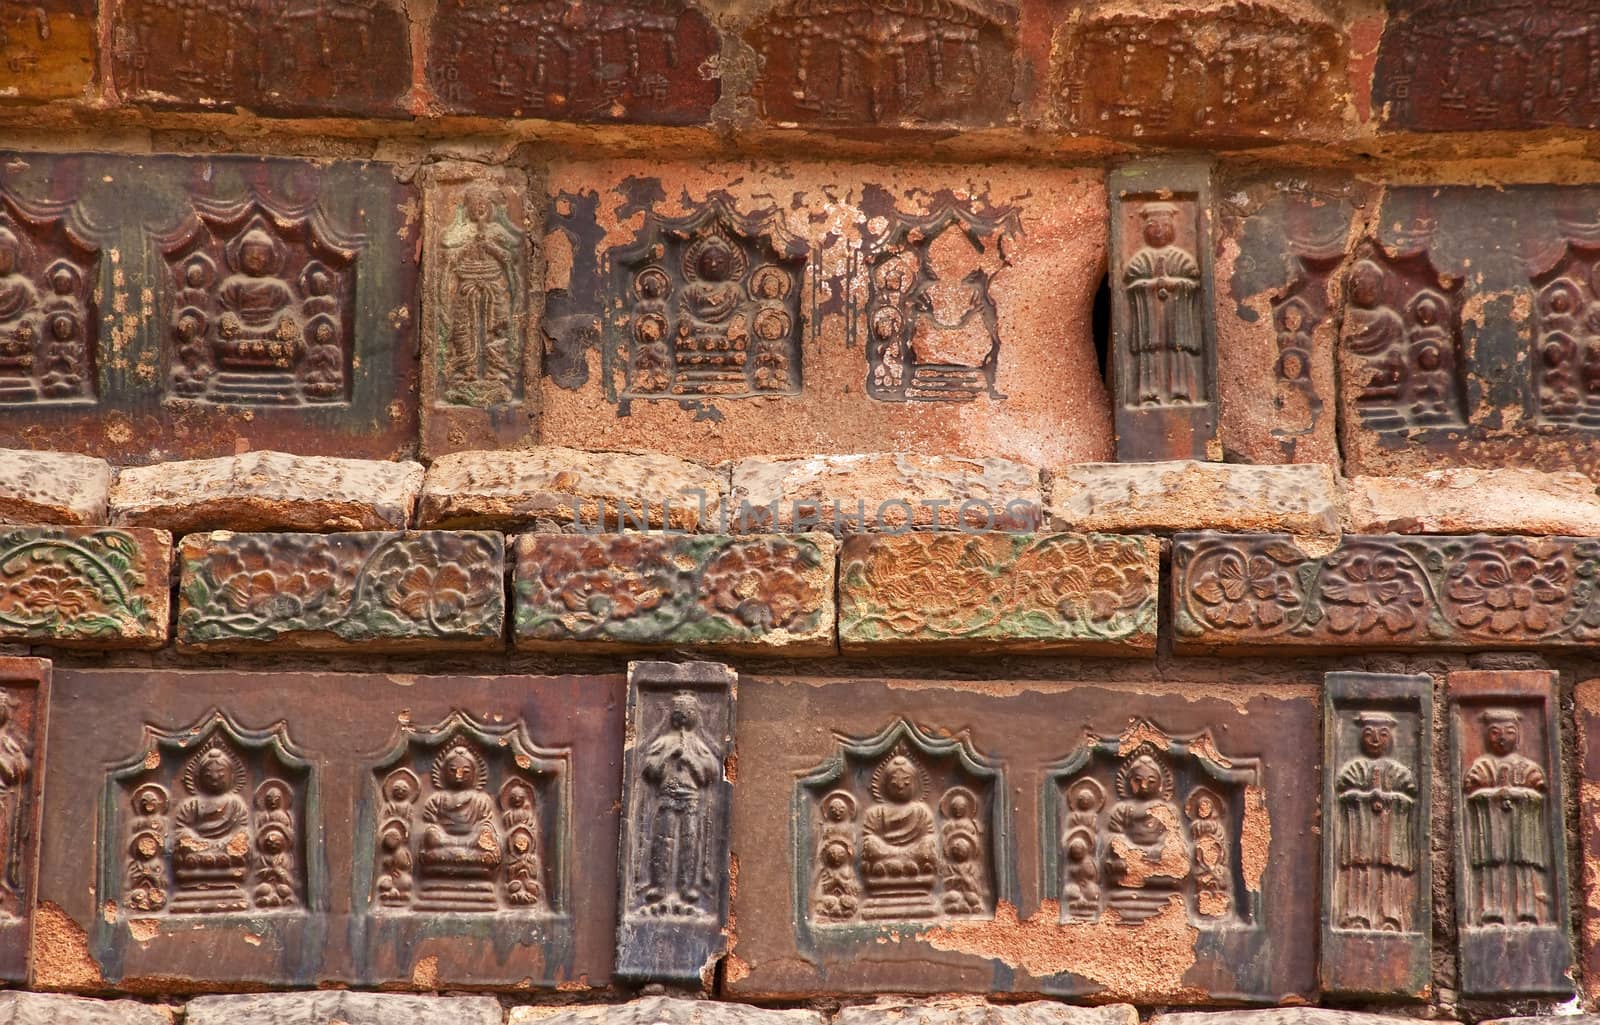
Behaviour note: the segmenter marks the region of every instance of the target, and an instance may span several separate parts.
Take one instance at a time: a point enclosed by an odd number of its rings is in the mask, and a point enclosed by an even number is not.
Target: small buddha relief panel
[[[612,253],[613,291],[620,305],[611,322],[610,373],[620,400],[739,399],[798,395],[802,388],[801,343],[806,329],[800,303],[807,261],[805,242],[788,235],[774,211],[746,217],[716,198],[681,219],[650,216],[633,246]]]
[[[426,74],[436,100],[451,112],[569,120],[691,124],[707,120],[720,94],[720,78],[713,70],[721,44],[710,18],[686,0],[588,0],[579,4],[558,0],[528,0],[510,5],[499,0],[444,0],[434,13]]]
[[[1329,928],[1344,933],[1417,933],[1426,920],[1421,908],[1431,884],[1426,874],[1429,820],[1424,775],[1432,772],[1419,741],[1426,733],[1415,708],[1375,704],[1368,707],[1338,707],[1333,718],[1333,792],[1335,805],[1330,816],[1333,841],[1331,901],[1326,912]]]
[[[1133,926],[1167,912],[1170,905],[1180,905],[1191,924],[1202,928],[1251,926],[1260,914],[1245,880],[1242,841],[1248,789],[1261,787],[1260,761],[1221,754],[1211,732],[1173,737],[1148,720],[1136,719],[1118,736],[1090,735],[1050,772],[1044,807],[1047,818],[1043,835],[1052,846],[1044,860],[1056,877],[1051,892],[1059,895],[1061,922],[1109,922]]]
[[[116,92],[127,101],[171,108],[230,110],[237,106],[278,114],[350,114],[399,117],[407,113],[401,103],[410,87],[409,32],[402,6],[389,0],[254,0],[245,6],[226,0],[119,0],[108,7],[111,24],[108,69]]]
[[[1121,220],[1120,249],[1115,255],[1113,287],[1119,294],[1124,317],[1118,363],[1118,402],[1127,409],[1155,409],[1206,404],[1212,399],[1208,368],[1209,343],[1202,261],[1207,258],[1199,242],[1202,211],[1197,193],[1123,194],[1115,215]]]
[[[90,234],[81,212],[69,203],[29,202],[0,186],[0,405],[93,401],[96,395],[95,361],[98,353],[100,244]]]
[[[966,740],[937,738],[904,719],[872,738],[839,738],[839,749],[831,762],[799,781],[796,792],[797,863],[804,875],[796,889],[802,904],[799,916],[814,930],[856,926],[924,926],[936,920],[986,919],[994,915],[997,897],[997,848],[1005,845],[1001,770],[971,749]]]
[[[102,842],[102,890],[133,918],[303,913],[308,907],[307,867],[316,850],[306,828],[312,783],[310,765],[295,753],[282,724],[268,731],[244,730],[223,713],[215,712],[193,726],[173,731],[147,726],[148,747],[109,775]]]
[[[1017,119],[1019,5],[1009,0],[903,0],[891,3],[858,0],[780,0],[746,35],[760,57],[760,73],[754,88],[761,115],[769,121],[801,124],[962,125],[972,127],[1003,124]]]
[[[862,251],[860,273],[866,278],[868,301],[864,322],[854,326],[854,332],[866,335],[867,393],[881,401],[970,402],[980,398],[1005,399],[995,386],[1002,349],[998,309],[991,288],[1010,265],[1014,236],[1022,229],[1015,209],[979,212],[952,203],[924,217],[895,213],[882,236],[868,239]]]
[[[373,770],[373,807],[377,809],[371,893],[374,913],[559,915],[569,911],[562,857],[568,846],[563,840],[570,817],[568,760],[564,752],[540,749],[531,742],[521,722],[485,724],[458,712],[436,727],[409,734],[399,751]]]

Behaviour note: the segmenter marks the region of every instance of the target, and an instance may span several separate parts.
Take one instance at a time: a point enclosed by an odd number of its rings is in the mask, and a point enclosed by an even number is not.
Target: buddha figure
[[[251,847],[250,811],[241,793],[245,772],[238,758],[221,741],[213,741],[189,760],[181,779],[188,796],[179,803],[174,813],[174,910],[201,912],[243,910],[249,907],[243,886],[248,873]]]
[[[5,389],[4,377],[12,377],[15,387],[23,387],[32,392],[32,382],[15,382],[16,378],[30,378],[34,359],[34,347],[39,335],[36,313],[39,299],[34,284],[22,271],[22,248],[19,238],[8,228],[0,225],[0,391]]]
[[[295,296],[289,285],[277,276],[281,260],[275,241],[263,228],[253,226],[239,240],[234,259],[235,273],[226,278],[218,288],[217,300],[222,312],[217,329],[223,342],[217,347],[220,364],[236,369],[287,370],[293,367],[304,349],[303,331],[295,312]]]
[[[1550,862],[1546,826],[1548,784],[1541,765],[1519,752],[1521,738],[1521,715],[1512,709],[1489,709],[1482,714],[1484,753],[1473,761],[1464,778],[1466,844],[1471,871],[1468,895],[1471,925],[1501,927],[1547,924],[1566,909],[1553,907],[1545,876]]]
[[[861,912],[865,918],[908,918],[933,917],[940,912],[933,899],[939,863],[938,841],[934,811],[923,798],[927,787],[923,771],[904,749],[898,749],[879,765],[873,776],[871,789],[875,801],[863,816],[861,860],[867,896]]]
[[[666,725],[647,743],[640,772],[647,789],[642,812],[648,848],[640,900],[658,913],[696,914],[704,894],[712,889],[714,870],[707,856],[706,834],[713,788],[723,775],[721,755],[703,728],[700,703],[692,692],[684,691],[673,695]]]
[[[502,860],[504,847],[494,801],[486,791],[488,768],[478,753],[464,741],[459,740],[446,747],[434,760],[430,777],[434,789],[422,805],[420,820],[423,827],[418,843],[417,872],[420,903],[436,909],[474,910],[497,905],[495,878]]]
[[[1103,863],[1109,887],[1108,904],[1118,912],[1122,921],[1137,922],[1158,914],[1191,871],[1191,851],[1180,810],[1173,797],[1174,783],[1171,774],[1152,748],[1136,748],[1124,761],[1116,777],[1117,800],[1106,818]]]
[[[1344,313],[1341,339],[1347,349],[1365,358],[1368,369],[1367,379],[1357,399],[1358,405],[1395,408],[1401,400],[1405,368],[1406,327],[1400,315],[1383,300],[1388,274],[1376,263],[1365,259],[1358,262],[1350,273],[1347,285],[1349,296]]]
[[[26,789],[32,767],[32,747],[30,739],[23,733],[15,716],[15,698],[10,690],[0,690],[0,908],[9,913],[20,910],[14,906],[23,889],[21,875],[22,856],[21,843],[26,827],[23,817]]]

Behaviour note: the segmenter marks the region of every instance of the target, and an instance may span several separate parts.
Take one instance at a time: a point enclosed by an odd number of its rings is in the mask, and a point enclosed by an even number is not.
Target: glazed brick
[[[0,658],[0,808],[5,815],[0,821],[0,858],[5,867],[5,885],[0,891],[0,979],[18,985],[26,983],[37,876],[42,791],[45,772],[44,760],[52,669],[50,661],[30,658]],[[27,1008],[13,1005],[13,1011],[25,1019]],[[5,1004],[0,1003],[0,1020],[5,1020]]]
[[[185,537],[180,547],[178,646],[186,651],[237,651],[270,647],[309,650],[489,650],[501,647],[504,610],[504,536],[491,532],[363,532],[334,534],[280,533],[237,534],[222,531]]]
[[[940,533],[853,535],[844,540],[840,554],[839,625],[841,649],[846,653],[1027,651],[1100,653],[1135,656],[1155,653],[1159,543],[1155,538],[1070,534]]]
[[[1346,535],[1333,550],[1309,551],[1288,536],[1195,533],[1175,536],[1172,557],[1172,592],[1175,644],[1180,651],[1236,654],[1287,647],[1311,649],[1413,649],[1575,648],[1590,645],[1600,630],[1600,611],[1588,581],[1600,568],[1600,539],[1469,536]]]
[[[167,641],[170,600],[171,535],[165,531],[140,528],[48,527],[0,527],[0,641],[22,641],[69,648],[159,648]]]
[[[106,522],[111,469],[105,460],[68,453],[0,449],[0,523],[86,525]]]
[[[288,530],[318,532],[406,528],[423,480],[423,467],[418,463],[303,456],[274,452],[259,452],[217,459],[185,461],[122,469],[109,498],[113,524],[158,527],[178,534],[223,529],[238,531]]]
[[[590,535],[562,534],[523,535],[515,540],[515,645],[522,650],[596,651],[686,647],[781,655],[825,655],[834,652],[836,539],[828,535],[746,536],[632,533]]]
[[[97,40],[97,4],[92,0],[40,0],[25,6],[9,5],[0,12],[0,96],[7,102],[36,103],[55,100],[88,100],[95,71]]]

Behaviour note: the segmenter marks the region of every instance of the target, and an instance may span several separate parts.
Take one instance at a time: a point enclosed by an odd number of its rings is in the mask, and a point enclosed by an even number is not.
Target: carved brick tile
[[[95,70],[97,5],[95,0],[37,0],[26,5],[9,4],[0,10],[0,94],[5,100],[32,103],[53,100],[87,99]]]
[[[1513,995],[1565,996],[1573,992],[1572,951],[1568,937],[1567,853],[1555,671],[1464,671],[1449,674],[1450,782],[1454,818],[1455,882],[1460,993],[1465,996],[1506,998]]]
[[[186,1025],[293,1025],[297,1023],[339,1023],[343,1025],[502,1025],[503,1013],[499,1000],[491,996],[462,996],[450,997],[350,992],[321,992],[207,996],[189,1001],[184,1007]]]
[[[1175,645],[1179,651],[1240,653],[1286,647],[1400,649],[1578,648],[1592,645],[1600,634],[1600,602],[1588,582],[1600,569],[1600,538],[1349,535],[1324,555],[1283,535],[1194,533],[1175,536],[1172,557],[1172,587]]]
[[[868,0],[779,0],[750,27],[745,38],[758,54],[760,72],[753,88],[759,112],[766,121],[785,125],[861,127],[872,125],[909,128],[950,127],[978,128],[1017,122],[1020,114],[1026,70],[1020,66],[1019,32],[1022,5],[1014,0],[961,0],[944,4],[886,5]]]
[[[1578,683],[1574,693],[1578,761],[1580,766],[1578,803],[1581,837],[1583,900],[1580,904],[1583,973],[1585,996],[1592,1001],[1600,996],[1600,901],[1595,900],[1600,891],[1600,680],[1592,679]]]
[[[1279,999],[1313,992],[1317,838],[1313,831],[1318,750],[1318,689],[1286,684],[1212,692],[1199,683],[1039,685],[1009,682],[787,679],[744,676],[739,680],[739,775],[734,797],[732,854],[739,866],[725,987],[736,998],[800,999],[819,994],[953,992],[1092,997],[1096,1000],[1199,1003]]]
[[[86,525],[106,522],[111,469],[105,460],[68,453],[6,449],[0,451],[0,523]]]
[[[721,523],[727,473],[677,458],[653,453],[588,452],[554,445],[504,452],[465,452],[441,456],[428,467],[418,512],[419,526],[512,529],[531,526],[541,529],[669,529],[679,531],[717,530]]]
[[[733,764],[737,673],[717,663],[631,662],[628,671],[628,745],[623,756],[624,808],[616,974],[622,978],[675,982],[711,990],[725,948],[729,884],[728,833],[733,783],[727,766]]]
[[[1019,1004],[997,1004],[976,998],[951,998],[916,1001],[889,997],[867,1004],[842,1006],[834,1019],[835,1025],[1138,1025],[1138,1010],[1130,1004],[1112,1004],[1100,1006],[1076,1006],[1050,1001],[1036,1001]]]
[[[557,163],[548,174],[546,352],[540,439],[554,444],[641,448],[714,461],[775,453],[896,451],[1026,459],[1055,464],[1111,457],[1110,424],[1094,347],[1092,303],[1104,272],[1104,184],[1099,170],[978,166],[959,169],[788,161],[705,162],[617,161]],[[964,4],[919,6],[953,12]]]
[[[0,1021],[8,1025],[171,1025],[172,1016],[165,1008],[130,1000],[101,1000],[65,995],[13,991],[0,994]]]
[[[1500,131],[1555,126],[1590,128],[1600,126],[1599,80],[1590,61],[1588,26],[1594,12],[1586,0],[1507,0],[1489,5],[1466,0],[1418,0],[1405,6],[1403,16],[1390,18],[1381,37],[1371,103],[1391,128],[1427,131]]]
[[[1432,682],[1430,677],[1334,671],[1325,677],[1323,712],[1323,807],[1322,916],[1320,980],[1324,994],[1419,999],[1427,998],[1431,986],[1432,874],[1431,862]]]
[[[825,655],[834,653],[836,539],[827,534],[737,536],[630,533],[622,534],[532,534],[516,538],[515,595],[515,641],[517,649],[592,652],[688,647],[778,655]]]
[[[1111,196],[1110,277],[1113,329],[1109,364],[1118,461],[1219,458],[1217,440],[1217,380],[1212,247],[1212,216],[1208,166],[1151,162],[1126,165],[1113,173],[1107,185]]]
[[[232,111],[236,106],[274,115],[341,115],[371,117],[401,117],[407,114],[406,97],[411,85],[410,32],[404,6],[396,0],[341,0],[308,4],[287,0],[259,0],[246,16],[224,0],[115,0],[107,7],[112,21],[108,72],[123,101],[171,109]]]
[[[578,1005],[553,1010],[547,1007],[513,1007],[510,1012],[508,1025],[824,1025],[825,1018],[818,1011],[798,1009],[784,1010],[752,1006],[719,1000],[693,1000],[661,996],[650,996],[618,1004]]]
[[[0,527],[0,641],[26,641],[67,648],[160,648],[167,640],[170,603],[171,536],[165,531],[139,528],[69,527]]]
[[[1005,459],[915,455],[902,452],[784,458],[749,458],[733,464],[727,514],[734,530],[827,530],[835,533],[880,532],[894,533],[914,529],[1032,530],[1038,528],[1044,510],[1039,471],[1035,466]]]
[[[533,282],[534,246],[543,212],[531,207],[527,177],[520,169],[444,161],[424,169],[425,232],[423,270],[422,448],[425,458],[460,450],[518,446],[536,438],[540,344],[532,332],[542,308],[542,291]],[[501,3],[485,11],[513,11]]]
[[[112,523],[163,528],[178,534],[220,529],[240,531],[279,530],[326,531],[406,528],[422,484],[424,468],[418,463],[291,455],[267,451],[215,459],[172,462],[120,470],[110,495]]]
[[[1070,466],[1051,473],[1050,520],[1061,529],[1100,531],[1152,530],[1163,531],[1215,528],[1248,531],[1283,531],[1295,534],[1336,534],[1339,529],[1339,493],[1333,468],[1324,464],[1261,466],[1190,461],[1168,461],[1149,463],[1111,463]]]
[[[844,653],[1031,651],[1145,656],[1155,653],[1160,545],[1156,538],[1090,534],[938,533],[894,535],[856,534],[845,539],[839,556],[839,642]]]
[[[366,532],[327,534],[295,533],[235,534],[221,531],[184,537],[179,550],[180,583],[177,640],[180,649],[191,651],[244,651],[266,647],[334,651],[398,651],[490,650],[501,647],[505,609],[503,536],[493,532]]]
[[[1585,474],[1570,471],[1553,473],[1513,466],[1489,468],[1451,468],[1393,477],[1352,477],[1342,480],[1345,530],[1355,533],[1521,533],[1535,535],[1600,536],[1600,501],[1594,481]]]
[[[426,74],[435,102],[446,112],[587,122],[614,121],[672,124],[705,123],[721,92],[721,80],[716,69],[721,43],[711,19],[691,0],[531,0],[513,5],[493,0],[442,0],[433,16]]]
[[[4,154],[0,168],[0,446],[83,452],[124,464],[225,455],[262,448],[384,459],[403,457],[415,449],[415,258],[420,222],[416,193],[383,164],[230,157]],[[330,16],[341,4],[319,4],[317,17]],[[177,46],[175,29],[161,38]]]
[[[1337,433],[1338,399],[1335,375],[1340,289],[1347,239],[1377,192],[1373,186],[1334,174],[1307,174],[1301,168],[1294,174],[1249,172],[1217,183],[1216,308],[1218,365],[1219,439],[1228,458],[1253,463],[1339,463]]]
[[[1312,1007],[1283,1007],[1251,1010],[1240,1009],[1212,1012],[1168,1012],[1155,1014],[1149,1021],[1163,1025],[1399,1025],[1411,1019],[1401,1015],[1387,1015]],[[1440,1021],[1442,1025],[1455,1025],[1448,1019],[1429,1019]]]
[[[1089,0],[1069,17],[1060,18],[1052,46],[1051,97],[1058,122],[1069,130],[1143,139],[1195,139],[1325,138],[1339,135],[1353,112],[1344,68],[1350,43],[1335,5],[1274,0],[1248,4],[1214,0],[1143,6],[1108,0]]]
[[[465,987],[597,989],[608,985],[613,961],[624,690],[622,677],[439,676],[153,671],[58,671],[51,703],[59,727],[51,736],[31,984],[44,989],[182,992],[271,985],[304,987],[334,983],[431,991]],[[327,995],[299,998],[366,1022],[385,1010],[383,998]]]
[[[51,662],[32,658],[0,658],[0,980],[14,984],[26,983],[39,850],[41,798],[45,768],[43,764],[51,677]],[[0,1020],[5,1019],[4,1004],[0,1002]]]

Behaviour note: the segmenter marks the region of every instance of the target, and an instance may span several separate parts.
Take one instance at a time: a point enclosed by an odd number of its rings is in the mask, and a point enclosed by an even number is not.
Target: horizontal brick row
[[[605,995],[616,982],[666,981],[757,1002],[900,993],[1080,997],[1106,1003],[1213,1005],[1360,996],[1367,1005],[1414,1002],[1428,992],[1437,958],[1453,957],[1462,998],[1493,1001],[1571,995],[1573,953],[1600,958],[1600,931],[1586,914],[1580,949],[1569,932],[1565,789],[1577,787],[1588,885],[1600,865],[1593,803],[1600,681],[1581,681],[1564,713],[1554,671],[1481,670],[1405,676],[1343,671],[1258,685],[1164,678],[1059,681],[743,676],[716,662],[631,662],[626,676],[439,675],[71,668],[36,659],[0,659],[0,789],[9,810],[0,839],[11,875],[0,897],[0,976],[44,989],[106,994],[347,985],[416,991],[515,989]],[[446,1014],[436,1002],[328,992],[287,997],[235,996],[194,1002],[187,1021],[242,1020],[273,1010],[359,1022],[374,1014]],[[961,1025],[992,1012],[904,1005],[886,1020]],[[1130,1025],[1131,1007],[1058,1012],[1083,1025]],[[646,1009],[651,1022],[731,1012],[709,1003]],[[1454,913],[1436,927],[1436,866],[1453,878]],[[452,1004],[460,1016],[495,1014],[497,1002]],[[564,1012],[586,1021],[613,1011],[593,1005]],[[1015,1010],[1035,1025],[1050,1012]]]
[[[1441,2],[1341,9],[1273,1],[1245,7],[1197,2],[1138,11],[1098,1],[1069,17],[1041,0],[935,5],[890,13],[865,0],[840,0],[822,9],[807,3],[739,4],[728,10],[685,0],[504,6],[479,0],[452,0],[413,24],[403,3],[386,2],[305,12],[281,0],[262,8],[260,21],[242,25],[221,8],[191,8],[165,0],[124,0],[107,8],[103,25],[89,0],[48,0],[7,16],[0,55],[0,89],[9,100],[135,105],[167,110],[232,112],[237,106],[273,116],[434,117],[454,114],[570,121],[706,125],[746,109],[754,123],[774,128],[938,130],[1018,126],[1128,138],[1243,140],[1352,138],[1378,127],[1443,131],[1600,125],[1580,35],[1564,28],[1588,9],[1565,2],[1547,19],[1529,21],[1526,2],[1481,8]],[[1246,69],[1230,84],[1204,81],[1202,69],[1238,64]],[[1270,59],[1246,64],[1266,41]]]

